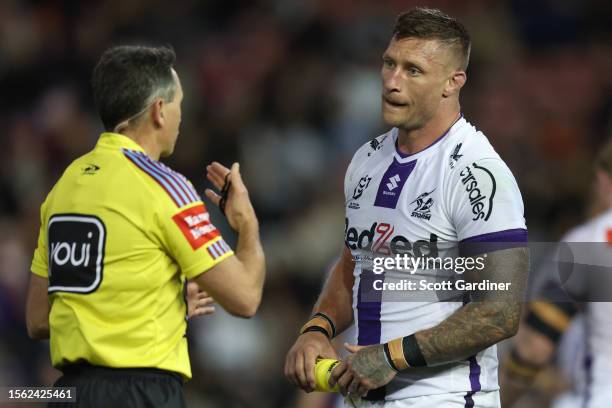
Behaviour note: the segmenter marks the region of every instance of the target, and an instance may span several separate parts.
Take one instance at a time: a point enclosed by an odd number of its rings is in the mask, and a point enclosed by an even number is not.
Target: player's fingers
[[[361,397],[365,397],[369,391],[369,388],[362,382],[358,388],[357,391],[357,395],[359,395]]]
[[[352,353],[355,353],[364,348],[365,346],[352,345],[347,343],[344,343],[344,345],[345,349]]]
[[[348,385],[347,388],[347,392],[354,395],[357,395],[361,384],[361,382],[359,378],[355,376],[354,375],[351,381]]]
[[[205,192],[205,194],[209,200],[210,199],[215,205],[219,205],[219,204],[221,197],[213,191],[210,189],[206,189]]]
[[[294,385],[296,385],[295,380],[294,382],[293,368],[292,370],[293,364],[293,354],[291,350],[290,350],[286,357],[285,361],[284,372],[285,377]]]
[[[329,381],[328,381],[330,388],[333,388],[336,384],[337,383],[339,378],[345,373],[348,367],[347,366],[344,362],[340,362],[332,371],[330,375]]]
[[[352,371],[348,370],[343,373],[343,374],[338,380],[338,384],[342,395],[347,395],[349,386],[354,377]]]
[[[317,354],[309,350],[305,354],[304,368],[307,381],[309,387],[309,391],[314,391],[315,387],[315,366]]]
[[[296,371],[296,375],[299,387],[303,389],[308,392],[309,390],[308,382],[305,374],[304,367],[304,361],[305,357],[303,352],[297,353],[295,367]]]

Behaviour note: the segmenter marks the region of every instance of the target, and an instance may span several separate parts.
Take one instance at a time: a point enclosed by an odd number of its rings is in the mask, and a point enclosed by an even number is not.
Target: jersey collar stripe
[[[193,187],[188,181],[186,177],[170,168],[162,163],[157,162],[157,165],[165,171],[172,175],[176,178],[178,182],[180,182],[186,192],[190,197],[194,201],[201,201],[200,197]]]
[[[134,164],[144,172],[148,175],[162,187],[171,198],[178,208],[184,206],[181,199],[172,188],[172,187],[161,178],[150,171],[146,167],[138,158],[124,151],[125,156]]]
[[[156,180],[163,181],[171,189],[173,193],[177,198],[180,207],[187,205],[189,201],[184,193],[180,191],[180,190],[174,181],[169,177],[159,170],[154,167],[151,163],[142,157],[132,154],[132,158],[137,162],[144,171],[153,176]]]
[[[143,153],[139,152],[134,154],[136,154],[153,169],[160,175],[165,177],[166,180],[170,181],[177,191],[181,196],[186,205],[197,200],[192,199],[194,198],[189,197],[188,190],[185,186],[184,183],[179,180],[176,175],[164,169],[159,163],[152,160]]]

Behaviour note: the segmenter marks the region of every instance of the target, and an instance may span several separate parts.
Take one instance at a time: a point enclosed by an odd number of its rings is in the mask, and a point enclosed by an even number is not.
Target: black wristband
[[[317,326],[312,326],[303,330],[300,334],[303,334],[309,332],[318,332],[322,333],[327,337],[331,339],[330,334],[324,328]]]
[[[319,312],[317,312],[312,316],[313,318],[318,316],[326,320],[329,324],[331,326],[332,332],[329,337],[333,339],[336,335],[336,329],[334,324],[332,320],[328,316],[323,313]]]
[[[411,367],[423,367],[427,366],[427,364],[419,345],[414,334],[404,337],[402,341],[403,343],[403,349],[404,357],[410,368]]]

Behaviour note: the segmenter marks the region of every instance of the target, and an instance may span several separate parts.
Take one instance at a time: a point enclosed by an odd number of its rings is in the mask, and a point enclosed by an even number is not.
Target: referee
[[[193,280],[231,314],[244,317],[254,316],[260,302],[265,274],[264,254],[259,239],[258,222],[236,163],[229,170],[217,162],[207,166],[207,177],[222,194],[206,190],[207,198],[221,207],[238,236],[236,252],[231,250],[211,221],[205,206],[192,185],[185,177],[159,162],[160,157],[172,155],[179,131],[183,93],[179,78],[173,67],[176,53],[167,47],[120,46],[107,49],[93,71],[93,92],[98,111],[105,128],[94,149],[70,164],[42,204],[40,233],[32,264],[26,316],[29,335],[33,338],[50,338],[51,363],[64,373],[54,386],[76,387],[77,403],[65,405],[72,407],[184,407],[182,383],[192,377],[188,353],[183,288],[186,279]]]

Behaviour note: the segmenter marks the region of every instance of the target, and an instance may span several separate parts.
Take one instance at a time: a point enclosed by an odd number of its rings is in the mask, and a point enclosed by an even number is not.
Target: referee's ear
[[[149,116],[152,120],[153,124],[155,128],[162,128],[165,123],[164,115],[165,103],[163,99],[159,98],[151,105],[150,112],[150,116]]]

